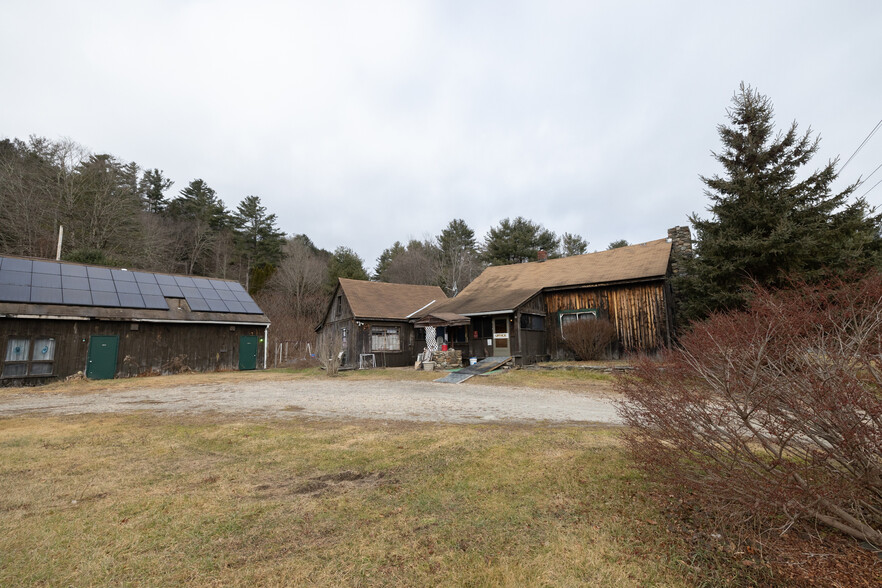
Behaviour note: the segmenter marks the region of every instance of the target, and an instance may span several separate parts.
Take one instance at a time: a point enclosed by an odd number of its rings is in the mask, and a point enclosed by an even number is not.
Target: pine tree
[[[170,188],[174,182],[170,179],[163,177],[163,171],[155,168],[151,170],[145,170],[140,181],[139,188],[144,208],[147,212],[156,213],[160,213],[164,211],[168,205],[168,201],[165,197],[164,192]]]
[[[539,250],[543,250],[551,257],[556,256],[559,241],[554,232],[547,230],[541,225],[521,217],[517,217],[513,221],[507,218],[502,220],[498,227],[492,227],[485,238],[484,251],[485,260],[491,265],[502,265],[535,261]]]
[[[724,167],[724,175],[703,176],[711,217],[705,220],[694,214],[689,218],[696,231],[695,258],[684,260],[685,274],[675,285],[685,297],[682,307],[684,319],[700,318],[713,311],[742,308],[746,301],[745,287],[753,281],[768,287],[785,287],[792,279],[813,280],[870,267],[877,258],[879,218],[863,199],[849,199],[856,186],[852,185],[835,194],[831,187],[837,177],[836,160],[809,174],[804,170],[818,149],[819,139],[813,138],[811,129],[799,135],[795,121],[784,133],[774,131],[773,106],[769,98],[742,83],[733,98],[733,107],[727,111],[728,125],[718,125],[718,132],[724,149],[713,156]]]

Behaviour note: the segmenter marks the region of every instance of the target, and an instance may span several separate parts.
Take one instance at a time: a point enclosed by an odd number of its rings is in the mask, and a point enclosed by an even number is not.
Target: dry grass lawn
[[[22,417],[0,419],[0,585],[311,585],[632,586],[693,584],[683,545],[665,533],[642,480],[625,461],[613,430],[575,427],[421,425],[294,420],[261,422],[200,417],[161,417],[145,413],[130,416]]]

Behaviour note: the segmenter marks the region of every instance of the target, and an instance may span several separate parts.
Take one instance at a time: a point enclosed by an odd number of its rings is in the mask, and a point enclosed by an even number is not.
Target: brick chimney
[[[544,262],[548,259],[548,255],[546,251],[542,249],[540,249],[537,254],[537,258],[539,263]]]
[[[691,232],[688,226],[678,226],[668,229],[667,240],[672,243],[672,248],[671,265],[673,274],[678,275],[680,271],[680,260],[694,257],[693,256]]]

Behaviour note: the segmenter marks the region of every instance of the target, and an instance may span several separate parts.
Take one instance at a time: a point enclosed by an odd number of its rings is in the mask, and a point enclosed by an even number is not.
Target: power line
[[[848,159],[839,171],[841,173],[845,168],[848,164],[863,147],[876,132],[882,124],[882,118],[873,129],[855,151]]]
[[[882,163],[880,163],[880,165],[875,168],[868,176],[862,179],[857,183],[856,187],[858,187],[862,185],[868,181],[881,167],[882,169]]]
[[[881,179],[875,184],[860,197],[863,198],[865,197],[874,189],[881,183],[882,183],[882,179]]]

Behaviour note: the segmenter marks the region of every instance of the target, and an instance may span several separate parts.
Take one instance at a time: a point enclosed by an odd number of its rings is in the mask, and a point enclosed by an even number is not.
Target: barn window
[[[2,377],[18,377],[30,375],[51,375],[53,371],[55,346],[55,338],[37,338],[32,342],[27,338],[10,338],[7,342],[6,351],[2,373]]]
[[[371,350],[375,352],[378,351],[400,351],[400,327],[372,327],[371,332]]]
[[[337,298],[336,303],[336,307],[335,318],[338,318],[342,316],[342,295],[338,295]]]
[[[543,316],[531,314],[520,314],[520,328],[526,330],[535,330],[540,331],[545,330],[545,320]]]
[[[582,320],[594,320],[598,318],[598,311],[595,309],[579,309],[577,310],[572,310],[560,311],[558,312],[561,331],[562,333],[564,327],[569,324]]]

